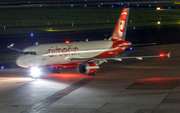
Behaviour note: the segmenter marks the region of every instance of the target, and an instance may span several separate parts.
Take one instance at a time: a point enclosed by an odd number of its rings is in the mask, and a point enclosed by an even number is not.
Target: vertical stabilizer
[[[121,40],[125,40],[127,27],[128,20],[129,10],[131,9],[127,8],[124,8],[122,11],[118,21],[115,28],[113,33],[110,39],[111,40],[115,42]]]

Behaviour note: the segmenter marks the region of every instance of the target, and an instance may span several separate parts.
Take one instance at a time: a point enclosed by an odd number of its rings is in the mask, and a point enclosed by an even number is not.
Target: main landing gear
[[[97,70],[93,73],[88,75],[90,76],[93,75],[91,76],[96,76],[98,72],[98,70]]]
[[[54,67],[53,69],[53,73],[62,73],[62,67]]]

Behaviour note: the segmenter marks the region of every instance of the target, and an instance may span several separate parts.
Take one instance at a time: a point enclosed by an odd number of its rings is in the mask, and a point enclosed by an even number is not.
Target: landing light
[[[65,43],[68,44],[71,42],[68,40],[66,40]]]
[[[37,67],[32,67],[31,70],[31,76],[35,77],[33,78],[39,77],[40,73],[40,69]]]

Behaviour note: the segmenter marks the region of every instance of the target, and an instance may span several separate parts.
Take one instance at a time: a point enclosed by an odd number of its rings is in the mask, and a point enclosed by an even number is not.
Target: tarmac
[[[111,60],[101,65],[97,76],[92,76],[82,75],[77,72],[76,68],[64,68],[62,74],[54,74],[46,69],[42,69],[41,77],[38,79],[33,79],[29,77],[29,70],[21,68],[5,69],[0,69],[0,112],[3,113],[163,113],[175,113],[180,112],[180,51],[179,53],[180,44],[168,44],[164,45],[158,45],[141,47],[137,47],[132,51],[125,51],[119,54],[121,56],[127,56],[154,55],[171,52],[171,58],[150,58],[142,60],[131,59],[120,61]]]

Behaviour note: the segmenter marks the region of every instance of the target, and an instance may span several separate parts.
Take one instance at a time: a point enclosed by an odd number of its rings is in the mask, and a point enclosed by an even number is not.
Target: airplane
[[[170,57],[170,53],[157,55],[145,56],[138,56],[120,57],[116,57],[119,53],[125,50],[131,46],[137,46],[135,45],[134,45],[130,42],[125,40],[126,35],[127,27],[129,12],[130,8],[124,8],[122,11],[118,21],[111,37],[107,40],[94,41],[90,41],[86,40],[85,42],[71,42],[67,41],[64,43],[41,44],[39,45],[36,43],[35,45],[28,47],[23,50],[20,50],[13,48],[14,43],[7,47],[9,48],[21,52],[21,55],[17,58],[16,63],[19,66],[25,68],[31,68],[31,73],[33,77],[39,76],[41,67],[50,67],[52,68],[54,73],[61,73],[63,67],[77,67],[79,72],[79,73],[87,75],[97,75],[97,72],[100,64],[101,64],[108,61],[106,60],[114,60],[121,61],[124,59],[134,59],[142,60],[143,58],[162,57]]]

